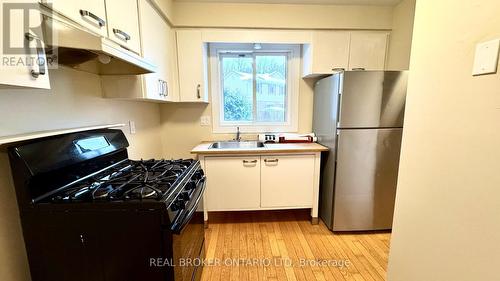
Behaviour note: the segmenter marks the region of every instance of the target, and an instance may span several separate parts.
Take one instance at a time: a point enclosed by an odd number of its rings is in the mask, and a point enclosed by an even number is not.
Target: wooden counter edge
[[[217,154],[221,155],[226,154],[251,154],[253,153],[257,154],[280,153],[290,153],[313,152],[320,152],[327,151],[330,149],[318,143],[300,143],[296,144],[294,143],[266,144],[266,147],[262,148],[250,149],[209,149],[211,142],[203,142],[192,149],[190,153],[193,154]],[[287,145],[291,146],[296,145],[299,147],[295,148],[272,148],[273,145]],[[304,147],[305,145],[309,145],[313,147]]]

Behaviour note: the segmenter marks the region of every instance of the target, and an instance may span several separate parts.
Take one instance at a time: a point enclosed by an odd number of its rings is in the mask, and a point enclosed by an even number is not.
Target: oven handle
[[[176,234],[181,234],[181,233],[183,229],[189,222],[196,211],[201,200],[206,186],[206,176],[199,180],[203,182],[199,193],[197,198],[196,199],[193,207],[190,211],[184,218],[183,222],[179,224],[174,225],[172,229],[173,233]]]

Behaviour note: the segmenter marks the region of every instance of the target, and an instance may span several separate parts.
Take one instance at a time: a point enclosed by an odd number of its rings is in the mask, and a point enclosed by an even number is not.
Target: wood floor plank
[[[390,233],[377,232],[373,233],[332,233],[321,221],[319,225],[311,225],[307,210],[287,211],[241,212],[222,213],[212,216],[206,234],[206,258],[209,263],[203,270],[202,281],[345,281],[349,280],[362,281],[372,281],[385,280],[390,242]],[[332,261],[346,261],[350,262],[349,266],[341,267],[323,263]],[[292,266],[283,263],[286,259],[293,262]],[[300,264],[299,260],[308,261],[307,265]],[[229,264],[224,263],[226,259],[231,260]]]
[[[260,233],[262,238],[261,237],[263,244],[263,254],[264,252],[263,258],[266,259],[273,259],[272,251],[269,239],[268,231],[266,225],[267,224],[259,224]],[[275,267],[271,265],[272,266],[264,266],[264,270],[266,274],[267,279],[271,278],[275,278],[279,281],[278,277],[277,272]]]
[[[341,238],[343,234],[334,234],[325,227],[322,231],[325,235],[324,237],[326,241],[324,241],[325,246],[332,250],[337,252],[339,256],[339,260],[345,261],[349,260],[352,264],[349,266],[342,269],[342,273],[346,280],[358,280],[361,278],[357,277],[361,271],[357,268],[361,267],[361,263],[357,259],[351,252],[347,246],[343,244]],[[360,276],[362,277],[362,273]]]
[[[321,226],[310,226],[309,222],[303,221],[298,221],[299,228],[304,234],[305,239],[310,246],[310,248],[315,258],[320,261],[333,260],[337,260],[339,259],[334,251],[329,252],[327,247],[324,247],[321,237],[322,234],[318,231]],[[342,281],[346,280],[342,275],[342,274],[337,267],[330,266],[326,267],[321,267],[323,273],[326,280],[331,280]]]
[[[231,259],[230,266],[230,281],[239,281],[240,275],[240,268],[235,261],[239,256],[239,240],[240,242],[239,235],[240,235],[239,230],[239,225],[238,221],[234,219],[234,213],[231,213],[231,217],[233,217],[233,221],[235,221],[235,225],[234,223],[233,228],[231,243],[231,249],[229,258]]]
[[[224,225],[225,230],[224,237],[224,246],[222,258],[223,261],[231,258],[231,249],[233,233],[232,234],[233,227],[231,227],[234,225],[229,223]],[[231,274],[232,268],[229,267],[224,265],[224,262],[222,262],[222,266],[220,276],[220,281],[226,281],[230,280],[230,276]]]
[[[375,270],[367,260],[366,258],[356,246],[354,242],[357,241],[352,238],[352,235],[339,235],[341,239],[340,240],[352,254],[350,257],[356,263],[356,267],[362,275],[363,278],[367,281],[378,281],[374,276],[378,276]]]
[[[389,250],[385,251],[378,246],[380,245],[373,243],[369,243],[371,242],[370,238],[365,235],[361,235],[359,240],[362,244],[369,252],[372,257],[377,261],[378,265],[382,267],[385,271],[387,270],[388,256],[388,251]]]
[[[256,254],[255,257],[256,259],[261,260],[265,258],[264,254],[262,237],[260,231],[258,222],[256,222],[257,218],[253,215],[251,218],[252,229],[254,236],[254,241]],[[257,267],[258,269],[258,280],[260,281],[269,280],[266,276],[266,268],[259,263]]]
[[[271,224],[272,228],[272,232],[275,234],[276,238],[277,245],[279,252],[279,256],[278,260],[274,260],[275,264],[277,262],[276,270],[278,274],[279,280],[293,281],[302,280],[300,272],[299,272],[298,276],[294,268],[289,267],[281,263],[291,259],[290,254],[285,242],[288,238],[286,232],[282,232],[280,227],[280,223],[277,223],[278,217],[274,215],[273,217],[272,215],[273,221]]]

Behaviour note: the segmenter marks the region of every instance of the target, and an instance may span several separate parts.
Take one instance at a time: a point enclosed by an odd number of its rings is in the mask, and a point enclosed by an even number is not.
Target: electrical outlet
[[[136,133],[136,129],[135,122],[133,121],[129,121],[129,124],[130,134],[134,134]]]
[[[202,116],[200,120],[201,127],[202,126],[210,126],[211,119],[210,116]]]

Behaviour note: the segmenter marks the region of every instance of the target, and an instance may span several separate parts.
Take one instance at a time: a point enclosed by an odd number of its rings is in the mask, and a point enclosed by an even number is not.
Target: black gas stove
[[[54,280],[108,281],[137,280],[169,280],[176,281],[200,279],[204,245],[203,213],[199,210],[205,187],[205,176],[198,161],[191,159],[169,160],[130,160],[127,153],[128,141],[121,130],[102,129],[57,136],[30,141],[10,148],[9,153],[31,272],[33,281]],[[192,263],[186,265],[185,260],[198,260],[197,267]],[[167,260],[170,262],[158,264],[157,260]]]

